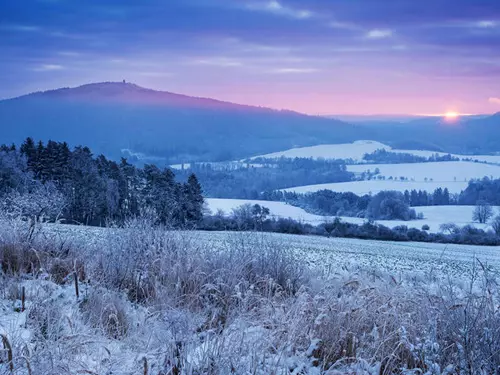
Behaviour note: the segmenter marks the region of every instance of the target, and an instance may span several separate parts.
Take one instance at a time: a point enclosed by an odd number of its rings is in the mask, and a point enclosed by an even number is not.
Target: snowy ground
[[[383,149],[398,153],[408,153],[418,156],[429,157],[435,154],[442,155],[448,155],[445,153],[423,150],[415,150],[393,149],[389,146],[379,142],[366,140],[367,141],[357,141],[351,144],[328,144],[309,147],[296,148],[264,155],[255,156],[254,158],[261,157],[272,158],[283,157],[281,156],[292,158],[298,157],[307,158],[344,159],[351,159],[359,162],[363,161],[364,154],[373,152],[379,149]],[[465,159],[469,158],[480,161],[491,163],[500,163],[500,156],[482,155],[465,155],[451,154],[460,159]]]
[[[465,245],[425,243],[379,241],[339,238],[329,238],[317,236],[307,236],[276,234],[265,234],[276,241],[294,249],[307,263],[310,267],[319,269],[332,274],[341,269],[368,269],[389,272],[395,275],[403,274],[408,275],[433,272],[441,278],[452,277],[467,277],[475,258],[499,271],[500,271],[500,251],[498,247],[484,247]],[[222,246],[230,235],[236,238],[246,235],[241,233],[219,232],[213,233],[197,232],[198,241],[207,241],[214,246]]]
[[[390,147],[375,141],[358,141],[348,144],[330,144],[313,146],[309,147],[295,148],[288,150],[253,157],[252,159],[259,157],[268,158],[277,158],[282,157],[293,158],[297,157],[302,158],[307,158],[344,159],[351,159],[355,161],[362,161],[364,154],[373,152],[379,149],[385,149],[390,150]]]
[[[438,232],[441,224],[452,222],[460,226],[471,225],[483,229],[489,229],[489,225],[484,225],[472,222],[472,218],[473,206],[431,206],[427,207],[415,207],[416,211],[423,213],[425,219],[410,221],[394,221],[381,220],[376,222],[391,228],[399,225],[403,225],[420,229],[425,224],[429,225],[431,232]],[[207,207],[214,213],[221,210],[228,214],[235,208],[245,204],[257,204],[269,208],[272,217],[279,218],[291,218],[295,220],[317,225],[335,219],[332,217],[311,214],[300,208],[281,202],[250,200],[228,199],[206,199]],[[361,218],[345,217],[341,217],[341,220],[352,223],[361,224],[366,220]],[[495,210],[500,213],[500,209]]]
[[[374,180],[367,180],[363,181],[354,181],[339,183],[331,183],[300,186],[287,188],[281,190],[299,193],[304,193],[315,192],[321,190],[331,190],[337,192],[351,192],[358,195],[372,194],[376,194],[381,191],[393,190],[403,192],[406,190],[410,191],[414,189],[431,192],[438,188],[448,188],[450,193],[460,193],[468,186],[468,182],[464,181],[450,181],[446,182],[440,181],[418,181]]]
[[[235,169],[242,168],[261,168],[265,165],[254,163],[249,163],[237,161],[230,162],[200,162],[196,164],[207,164],[211,165],[212,169],[217,170]],[[176,164],[170,165],[170,168],[177,170],[186,170],[191,168],[191,163],[185,163],[181,164]]]
[[[478,259],[500,273],[500,248],[492,246],[480,246],[411,242],[397,242],[311,236],[265,233],[227,232],[213,232],[195,231],[183,233],[184,241],[196,243],[201,247],[206,246],[223,250],[257,236],[265,239],[277,246],[282,246],[288,249],[293,249],[306,264],[312,268],[317,269],[332,275],[342,269],[359,269],[389,272],[395,275],[403,274],[407,276],[432,272],[441,279],[449,277],[468,277],[473,261]],[[51,234],[55,233],[73,243],[97,243],[106,236],[108,229],[66,225],[59,225],[46,228]]]
[[[269,208],[272,217],[279,218],[290,218],[299,221],[318,224],[323,222],[328,219],[327,217],[311,214],[301,208],[290,205],[283,202],[254,200],[236,199],[223,199],[209,198],[205,200],[207,204],[207,208],[214,214],[219,210],[221,210],[226,214],[231,214],[232,210],[244,204],[257,204]]]
[[[358,174],[370,171],[372,174],[377,168],[380,172],[380,176],[387,178],[392,177],[396,179],[403,177],[419,182],[423,182],[427,180],[431,180],[435,182],[463,182],[472,179],[479,179],[486,176],[490,178],[500,178],[500,166],[479,163],[459,161],[461,162],[442,162],[422,163],[400,164],[382,164],[360,165],[348,165],[346,170]]]
[[[58,285],[54,282],[59,268],[48,267],[56,263],[44,263],[40,273],[0,278],[0,334],[4,335],[4,350],[0,351],[0,374],[39,375],[86,374],[302,374],[307,375],[382,374],[390,356],[399,361],[389,373],[422,374],[427,368],[452,370],[432,373],[449,374],[462,363],[460,353],[470,345],[478,357],[470,373],[481,373],[482,367],[496,368],[497,362],[489,354],[499,346],[496,276],[500,268],[500,256],[497,247],[385,242],[261,233],[155,231],[139,224],[130,230],[80,227],[67,225],[46,225],[37,234],[33,249],[44,249],[43,245],[74,244],[70,248],[85,264],[89,279],[80,279],[80,297],[76,297],[71,276]],[[121,287],[122,280],[135,282],[143,267],[155,278],[153,299],[138,302],[128,288],[138,284]],[[417,370],[395,354],[403,345],[410,358],[426,358],[427,362]],[[8,244],[12,228],[6,227],[0,234],[1,244]],[[341,348],[332,361],[320,348]],[[434,353],[442,347],[456,351],[443,359]],[[26,289],[26,311],[21,311],[21,292]],[[467,323],[474,333],[470,334],[462,329]],[[287,287],[299,279],[298,288]],[[355,348],[348,344],[354,336]],[[55,243],[49,239],[53,236],[60,238]]]

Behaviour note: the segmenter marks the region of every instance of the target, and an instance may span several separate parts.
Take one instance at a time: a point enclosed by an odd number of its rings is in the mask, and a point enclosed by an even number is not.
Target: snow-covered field
[[[383,149],[398,153],[409,153],[417,156],[428,157],[437,154],[441,156],[447,155],[447,153],[422,150],[393,149],[389,146],[376,141],[365,140],[361,140],[350,144],[328,144],[308,147],[296,148],[268,154],[256,156],[252,158],[263,157],[270,158],[287,157],[292,158],[299,157],[306,158],[345,159],[351,159],[358,162],[362,162],[364,154],[373,152],[379,149]],[[491,163],[500,163],[500,155],[495,156],[489,155],[468,155],[450,154],[460,159],[470,159]]]
[[[487,164],[460,161],[458,162],[442,162],[420,163],[398,164],[382,164],[360,165],[348,165],[346,170],[358,174],[369,171],[373,174],[376,169],[380,170],[380,175],[385,177],[386,179],[390,177],[397,179],[404,177],[416,181],[422,182],[428,180],[432,180],[435,182],[459,182],[468,181],[471,179],[478,179],[486,176],[490,178],[500,178],[500,166]]]
[[[470,225],[483,229],[489,229],[489,225],[485,225],[472,222],[472,218],[473,206],[430,206],[426,207],[415,207],[416,211],[424,215],[424,219],[420,220],[406,221],[390,220],[379,220],[378,223],[391,228],[401,225],[419,229],[425,224],[429,225],[431,232],[438,232],[441,224],[452,222],[459,226]],[[295,220],[316,225],[333,220],[333,217],[317,215],[309,213],[302,209],[282,202],[251,200],[229,199],[210,199],[206,199],[208,209],[213,213],[222,210],[226,214],[230,214],[233,209],[245,204],[257,204],[269,208],[271,217],[280,218],[291,218]],[[340,217],[343,221],[357,224],[361,224],[366,220],[361,218],[347,217]],[[500,214],[500,207],[496,209]]]
[[[255,200],[235,199],[226,199],[208,198],[204,200],[207,202],[207,207],[214,215],[218,210],[222,210],[226,214],[231,214],[232,210],[245,204],[250,204],[254,205],[257,204],[269,208],[271,216],[277,218],[291,218],[295,220],[310,223],[321,223],[328,219],[327,217],[311,214],[301,208],[290,205],[284,202]]]
[[[208,164],[215,170],[237,169],[240,168],[261,168],[265,166],[257,163],[248,163],[240,161],[234,161],[230,162],[200,162],[196,164],[204,164],[204,165]],[[171,168],[177,170],[186,170],[191,168],[191,163],[185,163],[181,164],[175,164],[168,166]]]
[[[473,262],[475,257],[500,272],[500,249],[496,247],[484,247],[464,245],[404,242],[377,241],[341,238],[328,238],[316,236],[307,236],[276,234],[265,234],[277,242],[294,249],[307,263],[311,267],[334,273],[339,269],[353,269],[358,268],[375,270],[393,273],[395,275],[403,273],[407,275],[433,272],[440,277],[468,277]],[[218,243],[222,244],[230,236],[238,237],[246,234],[237,233],[219,232],[212,235],[205,232],[197,232],[199,241],[207,241],[214,246]]]
[[[311,268],[317,268],[333,273],[342,268],[351,269],[369,269],[390,272],[394,274],[405,273],[411,274],[434,272],[441,278],[445,278],[449,276],[458,277],[467,277],[474,259],[478,259],[500,272],[500,248],[493,246],[482,246],[447,244],[412,242],[399,242],[367,240],[344,238],[328,238],[320,236],[312,236],[269,233],[237,232],[215,232],[193,231],[191,232],[179,232],[179,236],[187,243],[195,243],[202,247],[206,246],[223,250],[238,243],[255,237],[264,238],[277,246],[281,246],[294,250]],[[93,243],[96,247],[107,235],[109,229],[68,225],[47,226],[47,232],[66,238],[69,243]]]
[[[312,158],[316,159],[320,158],[331,159],[351,159],[355,161],[362,162],[364,154],[373,152],[379,149],[390,149],[390,147],[379,142],[373,141],[355,141],[357,142],[346,144],[330,144],[313,146],[309,147],[295,148],[287,150],[253,157],[252,160],[259,157],[268,158],[277,158],[281,157],[294,158]]]
[[[464,181],[451,181],[447,182],[435,181],[407,181],[385,180],[366,180],[364,181],[355,181],[339,183],[331,183],[312,185],[300,186],[287,188],[281,190],[299,193],[304,193],[315,192],[321,190],[331,190],[337,192],[351,192],[358,195],[375,194],[381,191],[385,191],[390,190],[403,192],[406,190],[410,191],[414,189],[431,192],[438,188],[448,188],[450,193],[460,193],[468,186],[468,182]]]
[[[402,243],[246,232],[198,232],[164,231],[138,222],[128,229],[93,228],[65,225],[45,225],[30,242],[32,249],[23,246],[23,222],[11,227],[0,227],[0,245],[12,245],[24,255],[42,254],[35,271],[0,277],[0,332],[4,346],[0,354],[0,374],[50,375],[69,374],[295,374],[314,375],[422,373],[428,368],[452,370],[438,373],[449,374],[463,362],[461,358],[471,352],[470,374],[482,373],[482,368],[494,369],[498,363],[490,354],[500,343],[497,302],[499,297],[496,278],[500,269],[499,248],[436,244]],[[77,260],[85,264],[85,275],[81,275],[79,297],[75,291],[73,273]],[[448,355],[435,355],[440,348],[452,352]],[[406,358],[425,358],[427,362],[411,362]],[[331,359],[329,348],[340,348]],[[70,250],[68,258],[61,258],[66,247]],[[138,291],[149,297],[138,301]],[[14,256],[4,258],[16,262]]]

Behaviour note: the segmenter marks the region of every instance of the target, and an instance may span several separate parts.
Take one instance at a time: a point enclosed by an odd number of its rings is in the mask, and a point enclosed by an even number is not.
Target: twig
[[[21,299],[22,301],[21,312],[24,312],[25,310],[25,286],[23,286],[22,289],[22,294]]]
[[[12,348],[8,339],[6,335],[5,334],[1,334],[3,345],[7,352],[9,365],[10,372],[13,373],[14,369],[13,358]]]
[[[75,292],[77,300],[79,299],[79,292],[78,275],[76,271],[74,273]]]

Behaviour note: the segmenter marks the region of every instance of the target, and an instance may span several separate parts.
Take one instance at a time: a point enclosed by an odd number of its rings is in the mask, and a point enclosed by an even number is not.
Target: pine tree
[[[450,205],[450,194],[448,188],[445,188],[443,191],[443,204],[446,205]]]
[[[185,210],[186,220],[191,223],[195,223],[200,221],[203,216],[203,206],[204,202],[202,188],[195,174],[191,174],[189,177],[187,182],[184,186],[185,202]]]
[[[406,203],[409,205],[411,205],[411,199],[410,194],[408,190],[405,190],[404,195],[405,204]]]
[[[28,137],[21,146],[20,148],[21,154],[25,156],[27,159],[27,165],[29,170],[33,172],[35,172],[35,167],[37,160],[37,152],[34,140],[30,137]]]

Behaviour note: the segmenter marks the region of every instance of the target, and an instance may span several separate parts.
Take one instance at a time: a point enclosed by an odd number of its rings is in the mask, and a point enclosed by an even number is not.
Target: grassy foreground
[[[340,268],[326,274],[310,267],[285,243],[257,233],[232,235],[216,248],[209,247],[188,232],[171,231],[153,226],[146,220],[132,220],[122,229],[108,229],[99,237],[84,242],[52,234],[40,226],[31,229],[25,222],[3,219],[0,223],[0,335],[0,374],[147,374],[156,375],[199,374],[497,374],[500,363],[500,319],[497,275],[477,260],[466,281],[436,278],[429,274],[395,276],[383,271]]]

